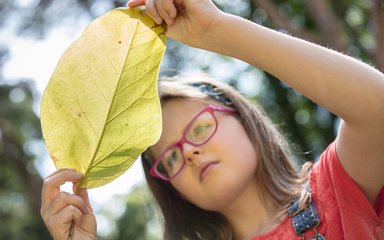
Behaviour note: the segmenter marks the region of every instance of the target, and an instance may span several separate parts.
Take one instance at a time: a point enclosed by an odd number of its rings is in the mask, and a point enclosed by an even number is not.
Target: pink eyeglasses
[[[183,155],[183,144],[186,143],[196,146],[200,146],[205,144],[213,137],[217,130],[218,126],[218,122],[214,113],[215,111],[224,112],[230,114],[234,114],[236,111],[232,109],[209,105],[196,115],[186,127],[180,140],[163,151],[156,160],[150,171],[151,175],[167,181],[169,181],[176,177],[185,165],[185,161]]]

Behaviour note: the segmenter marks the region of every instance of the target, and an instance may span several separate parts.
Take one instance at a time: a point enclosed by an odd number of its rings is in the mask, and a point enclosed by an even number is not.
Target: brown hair
[[[215,91],[219,91],[231,101],[231,107],[238,111],[238,116],[257,152],[259,161],[255,175],[259,183],[262,196],[268,196],[271,204],[285,214],[290,204],[301,195],[305,197],[302,192],[302,182],[293,164],[291,155],[288,149],[288,144],[272,122],[259,107],[249,101],[238,92],[228,85],[200,75],[196,77],[182,77],[162,78],[159,82],[159,92],[161,104],[176,98],[197,98],[212,101],[213,99],[192,85],[194,83],[205,83],[214,87]],[[153,157],[148,149],[142,156],[142,162],[147,182],[163,213],[165,224],[164,239],[169,240],[192,239],[233,239],[233,233],[230,225],[221,213],[203,210],[181,197],[170,183],[150,176],[149,171]]]

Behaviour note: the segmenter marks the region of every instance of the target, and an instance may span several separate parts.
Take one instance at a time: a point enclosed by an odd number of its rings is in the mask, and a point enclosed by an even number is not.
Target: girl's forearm
[[[214,30],[207,34],[208,39],[204,44],[203,48],[240,59],[266,71],[283,81],[313,101],[341,117],[348,123],[357,124],[382,124],[384,120],[384,75],[372,67],[357,60],[337,52],[285,34],[269,29],[233,15],[225,14],[215,22]]]

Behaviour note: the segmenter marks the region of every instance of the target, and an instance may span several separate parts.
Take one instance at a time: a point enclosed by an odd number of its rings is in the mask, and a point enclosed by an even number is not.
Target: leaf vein
[[[87,114],[82,110],[82,107],[79,101],[75,88],[73,83],[73,79],[75,79],[75,78],[72,73],[71,75],[73,76],[70,77],[70,81],[71,85],[76,101],[77,105],[79,106],[81,113],[84,113],[85,118],[88,123],[88,124],[92,130],[92,131],[97,138],[97,134],[91,123],[88,118]]]
[[[153,67],[148,70],[148,72],[147,72],[136,80],[132,82],[118,91],[115,95],[119,95],[120,93],[124,91],[131,86],[137,82],[141,80],[150,73],[152,73],[157,67],[155,64]]]
[[[104,135],[107,124],[108,119],[111,112],[111,111],[115,98],[116,95],[114,94],[112,98],[112,100],[109,106],[108,113],[106,114],[105,123],[104,125],[100,136],[94,152],[91,158],[90,162],[84,175],[86,175],[89,170],[89,166],[93,165],[93,161],[94,161],[97,154],[97,149],[99,148]],[[130,45],[128,49],[128,55],[131,48],[132,44],[135,37],[133,37],[130,43]],[[120,76],[115,87],[115,92],[117,88],[120,80],[121,80],[122,74],[120,74]],[[122,72],[128,58],[127,56],[121,70]],[[139,22],[138,20],[136,23],[136,30],[134,31],[138,31],[137,30]],[[111,61],[110,57],[107,55],[109,60]]]
[[[157,37],[154,37],[152,40],[141,43],[132,47],[131,49],[135,49],[141,46],[149,44],[157,40]]]
[[[118,146],[110,152],[100,159],[90,166],[93,167],[95,166],[104,160],[109,156],[116,151],[123,145],[128,141],[130,140],[131,136],[135,134],[137,132],[137,128],[124,140],[123,141],[119,146]]]
[[[148,97],[146,98],[142,96],[138,97],[140,98],[135,99],[132,103],[127,106],[114,116],[110,119],[107,122],[108,125],[110,123],[124,112],[127,110],[134,104],[139,100],[142,99],[150,99],[153,97]],[[146,90],[144,92],[148,90],[146,88]]]

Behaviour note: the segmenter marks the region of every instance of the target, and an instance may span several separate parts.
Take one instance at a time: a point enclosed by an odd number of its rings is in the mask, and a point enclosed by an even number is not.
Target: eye
[[[179,157],[179,151],[172,151],[170,155],[166,158],[166,161],[167,169],[169,169],[173,168],[174,164],[178,161]]]
[[[179,171],[183,164],[183,160],[181,151],[177,148],[173,148],[169,150],[162,156],[162,157],[156,167],[157,172],[162,175],[166,177],[170,177],[172,176]]]
[[[193,121],[188,130],[186,135],[186,139],[190,142],[195,143],[193,144],[198,144],[202,143],[210,137],[214,131],[216,127],[216,123],[214,118],[212,114],[205,112],[199,116]]]
[[[203,136],[212,129],[213,125],[213,124],[208,122],[206,123],[202,123],[198,125],[197,125],[192,129],[193,133],[193,136],[199,138],[197,137]]]

